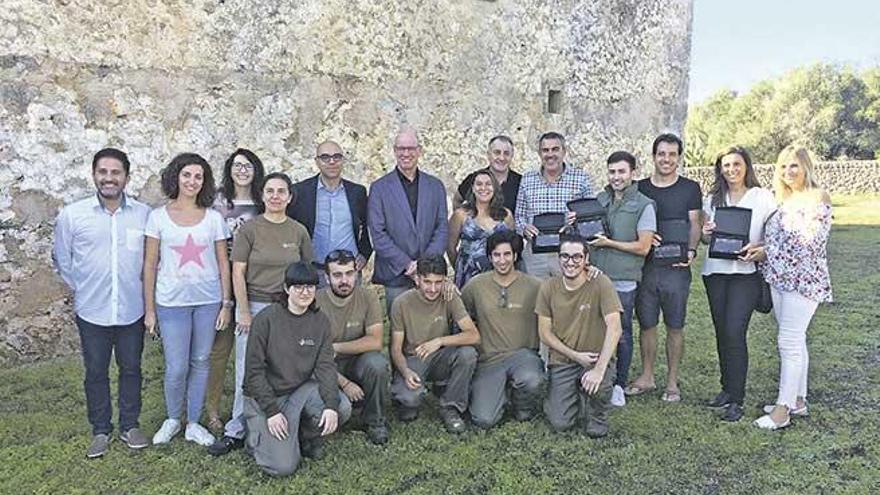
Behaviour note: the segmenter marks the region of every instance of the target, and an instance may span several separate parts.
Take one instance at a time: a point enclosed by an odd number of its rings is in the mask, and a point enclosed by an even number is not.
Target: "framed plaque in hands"
[[[559,251],[560,231],[565,224],[566,213],[544,213],[535,216],[533,220],[533,225],[540,231],[532,241],[532,253],[554,253]]]
[[[714,220],[716,226],[710,241],[708,253],[709,258],[736,259],[740,256],[740,251],[749,241],[749,235],[752,213],[752,209],[737,207],[719,207],[715,209]]]
[[[662,220],[658,222],[658,233],[661,239],[660,245],[653,248],[653,263],[661,265],[671,265],[677,263],[687,262],[688,258],[689,235],[690,227],[689,221],[685,219],[675,219],[671,220]]]
[[[579,235],[589,240],[594,240],[599,233],[608,237],[607,216],[606,209],[594,198],[583,198],[570,201],[566,203],[568,209],[576,214],[576,228]]]

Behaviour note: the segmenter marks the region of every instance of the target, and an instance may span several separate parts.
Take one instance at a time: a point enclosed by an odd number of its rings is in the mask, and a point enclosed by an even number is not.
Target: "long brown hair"
[[[714,182],[710,190],[711,200],[712,207],[726,206],[726,199],[729,188],[727,182],[722,173],[722,158],[730,154],[736,154],[740,156],[745,163],[746,167],[744,182],[745,188],[761,187],[753,166],[751,156],[745,148],[740,146],[730,146],[717,153],[714,166]]]
[[[468,190],[466,200],[462,207],[474,217],[478,215],[476,199],[473,189],[473,185],[478,177],[482,175],[488,176],[491,181],[493,189],[493,196],[489,203],[489,214],[492,219],[498,221],[503,221],[507,216],[507,211],[504,206],[504,200],[503,193],[499,184],[492,173],[487,170],[483,170],[474,174],[470,189]]]

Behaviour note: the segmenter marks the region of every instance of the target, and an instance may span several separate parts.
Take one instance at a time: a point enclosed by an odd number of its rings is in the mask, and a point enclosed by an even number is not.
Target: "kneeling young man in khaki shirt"
[[[588,280],[586,269],[589,264],[589,250],[585,239],[575,236],[566,236],[560,241],[559,260],[562,274],[543,282],[538,296],[535,311],[538,316],[539,337],[550,349],[548,366],[549,378],[548,396],[545,405],[545,413],[555,431],[565,431],[573,426],[577,418],[582,395],[585,395],[586,435],[595,438],[606,436],[608,431],[607,413],[615,374],[615,352],[622,332],[620,319],[621,305],[612,282],[603,274],[592,280]]]
[[[443,296],[448,267],[443,256],[418,259],[417,265],[416,288],[407,291],[394,300],[391,311],[391,355],[395,370],[391,387],[392,399],[397,404],[399,418],[404,422],[416,419],[419,407],[426,393],[425,382],[445,383],[445,388],[440,396],[440,414],[449,433],[459,433],[467,429],[461,415],[467,410],[470,390],[470,384],[477,362],[477,352],[473,346],[480,342],[480,336],[458,295],[448,300]],[[452,323],[459,325],[460,333],[451,334]]]
[[[532,419],[540,409],[545,381],[544,365],[538,353],[538,336],[535,304],[541,281],[514,268],[522,252],[523,240],[516,232],[506,230],[494,233],[486,241],[486,251],[493,267],[492,271],[475,276],[464,286],[461,297],[466,307],[480,329],[479,359],[471,387],[470,419],[478,427],[489,429],[501,420],[505,408],[509,403],[512,415],[516,420],[525,421]]]
[[[316,294],[316,303],[330,320],[333,337],[333,348],[337,370],[337,384],[352,403],[363,404],[362,418],[369,441],[378,445],[387,443],[389,435],[386,423],[385,405],[390,377],[390,368],[388,360],[382,353],[383,313],[378,297],[374,290],[357,284],[358,275],[356,255],[348,250],[333,250],[326,257],[324,266],[330,285]]]

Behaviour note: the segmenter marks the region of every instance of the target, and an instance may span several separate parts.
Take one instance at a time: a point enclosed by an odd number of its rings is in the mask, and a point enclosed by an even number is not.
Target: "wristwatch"
[[[693,248],[689,248],[688,251],[689,253],[693,253],[693,258],[696,259],[697,257],[697,249]]]
[[[226,308],[230,308],[234,307],[234,302],[231,300],[223,300],[222,303],[222,307]]]

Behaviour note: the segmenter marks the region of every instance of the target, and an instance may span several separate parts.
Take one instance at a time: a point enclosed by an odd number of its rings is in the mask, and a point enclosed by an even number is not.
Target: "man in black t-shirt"
[[[652,149],[654,168],[653,175],[638,182],[638,190],[655,201],[658,225],[667,220],[685,220],[689,222],[688,249],[688,262],[662,266],[649,257],[643,268],[642,283],[639,287],[636,304],[636,311],[640,326],[640,351],[643,367],[642,373],[625,391],[626,395],[638,395],[655,389],[654,366],[657,349],[657,328],[661,311],[667,331],[666,349],[668,365],[668,371],[665,390],[661,397],[665,402],[679,402],[681,397],[678,381],[678,370],[683,351],[683,332],[691,280],[690,266],[696,257],[701,231],[701,215],[702,199],[699,184],[678,174],[678,168],[683,149],[682,140],[673,134],[662,134],[655,139]]]
[[[504,198],[504,206],[514,214],[521,179],[522,175],[510,169],[510,165],[514,154],[514,146],[510,137],[503,135],[497,135],[490,139],[487,153],[488,167],[472,172],[462,181],[453,197],[453,209],[459,208],[466,199],[471,188],[476,174],[487,170],[491,172],[500,185]]]

